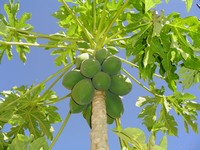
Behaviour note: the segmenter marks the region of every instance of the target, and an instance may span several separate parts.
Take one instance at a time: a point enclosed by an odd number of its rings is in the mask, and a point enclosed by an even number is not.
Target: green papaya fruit
[[[80,70],[75,69],[71,71],[64,75],[62,82],[62,85],[66,88],[70,90],[81,80],[85,78],[81,73]]]
[[[116,74],[120,72],[121,66],[122,65],[121,60],[117,57],[112,55],[112,56],[107,57],[104,61],[102,65],[102,70],[110,75],[112,75]]]
[[[110,77],[107,73],[103,72],[98,72],[97,75],[96,73],[92,79],[92,82],[94,86],[97,90],[108,90],[110,86],[111,82],[111,78]]]
[[[87,53],[83,53],[79,55],[78,55],[76,59],[75,60],[75,64],[77,69],[80,69],[81,63],[85,60],[90,58],[91,56],[91,55]]]
[[[120,118],[124,111],[124,109],[122,101],[120,97],[119,96],[112,93],[108,91],[106,91],[106,107],[107,115],[111,116],[110,117],[115,119],[116,118]]]
[[[76,103],[73,99],[72,97],[70,100],[70,105],[69,103],[70,108],[70,112],[73,113],[79,113],[86,109],[87,107],[87,105],[80,105]]]
[[[95,74],[101,70],[101,66],[99,62],[100,61],[98,61],[95,59],[90,58],[90,59],[85,60],[82,62],[80,70],[81,72],[85,77],[92,78]]]
[[[87,122],[90,128],[91,128],[91,122],[92,108],[92,104],[89,104],[87,107],[82,113],[83,116]]]
[[[114,93],[121,96],[128,94],[131,90],[132,88],[132,84],[130,79],[126,76],[122,74],[116,74],[118,75],[113,75],[111,78],[111,84],[109,90]]]
[[[113,118],[108,115],[107,116],[107,124],[112,124],[114,122],[114,118]]]
[[[91,103],[94,93],[94,89],[95,90],[93,86],[92,81],[88,79],[84,79],[80,81],[74,86],[74,88],[72,90],[72,97],[75,101],[77,103],[80,105],[86,105],[90,103]]]
[[[101,65],[103,61],[110,55],[111,55],[107,49],[103,48],[101,49],[97,51],[96,50],[95,57],[100,63]]]

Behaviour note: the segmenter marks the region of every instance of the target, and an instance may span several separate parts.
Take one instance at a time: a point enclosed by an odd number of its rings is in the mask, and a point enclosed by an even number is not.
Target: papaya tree
[[[200,79],[200,60],[199,55],[200,47],[200,43],[199,39],[200,35],[200,23],[197,17],[191,16],[183,18],[176,12],[166,15],[164,11],[157,12],[155,8],[162,1],[146,0],[137,1],[129,0],[120,0],[116,1],[112,0],[57,0],[61,7],[52,15],[58,20],[58,24],[62,31],[50,34],[35,32],[32,25],[27,22],[31,17],[31,13],[23,13],[20,17],[17,15],[20,9],[20,1],[9,0],[9,2],[4,4],[4,9],[5,13],[0,14],[0,62],[3,63],[3,57],[7,57],[10,61],[13,57],[14,49],[22,62],[27,63],[27,55],[31,50],[32,47],[39,47],[49,51],[55,57],[54,62],[59,70],[43,80],[42,82],[36,84],[15,86],[9,90],[5,89],[0,94],[1,99],[0,108],[0,150],[16,150],[20,149],[29,150],[52,149],[73,114],[78,114],[82,116],[90,128],[91,150],[109,150],[108,137],[108,124],[115,124],[116,126],[113,131],[119,139],[119,147],[124,150],[166,150],[168,145],[167,140],[167,136],[178,136],[178,124],[175,118],[176,116],[181,116],[187,133],[190,128],[196,133],[198,133],[197,115],[200,108],[200,104],[196,101],[196,96],[181,89],[189,89],[194,85],[198,83]],[[147,95],[140,95],[134,104],[142,111],[138,114],[149,133],[148,141],[146,136],[141,129],[133,127],[123,128],[120,120],[126,107],[124,107],[122,98],[126,95],[131,93],[133,88],[132,84],[137,84],[147,91]],[[68,101],[69,109],[65,119],[62,121],[56,104],[61,101]],[[56,91],[56,86],[61,86],[65,89],[67,94],[61,97]],[[53,137],[53,124],[63,122],[56,135]],[[191,9],[193,2],[192,0],[185,0],[187,12]],[[156,138],[158,132],[162,132],[162,137],[158,145]],[[162,80],[163,85],[159,86],[157,80]],[[124,65],[130,67],[128,71]],[[137,93],[137,88],[133,90]]]

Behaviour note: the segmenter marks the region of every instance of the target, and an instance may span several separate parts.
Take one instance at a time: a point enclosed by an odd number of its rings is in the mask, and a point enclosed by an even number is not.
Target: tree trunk
[[[95,92],[92,103],[92,108],[91,125],[91,132],[90,136],[91,140],[91,150],[109,150],[108,141],[108,137],[107,120],[106,108],[105,101],[105,92],[103,91],[95,91]]]

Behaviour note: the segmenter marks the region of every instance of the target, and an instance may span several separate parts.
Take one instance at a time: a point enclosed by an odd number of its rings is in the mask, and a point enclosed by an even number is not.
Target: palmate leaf
[[[166,127],[168,134],[171,135],[177,136],[178,135],[178,131],[177,126],[178,125],[173,116],[169,114],[165,108],[166,107],[163,107],[160,112],[160,117],[158,121],[159,122],[161,122],[162,123],[164,127]]]
[[[177,72],[177,68],[180,64],[186,68],[189,68],[195,70],[199,70],[199,63],[198,54],[195,52],[200,43],[198,38],[200,35],[198,31],[200,27],[199,20],[195,17],[180,18],[180,15],[176,13],[173,13],[168,16],[164,16],[164,11],[159,15],[154,11],[150,11],[143,15],[137,13],[129,16],[131,21],[127,26],[127,32],[132,31],[132,35],[130,39],[125,41],[127,53],[127,57],[134,56],[132,62],[138,64],[139,68],[140,77],[146,80],[153,80],[153,75],[158,68],[160,75],[163,76],[168,84],[168,86],[171,90],[176,91],[176,82],[179,78]],[[148,17],[145,15],[148,14]],[[137,23],[137,25],[134,24]]]
[[[142,106],[144,107],[141,112],[138,116],[138,118],[142,118],[143,119],[143,123],[147,128],[150,131],[154,132],[161,131],[166,132],[170,135],[174,135],[177,136],[177,124],[173,116],[169,114],[169,110],[171,109],[170,105],[165,97],[158,97],[154,98],[150,97],[140,97],[137,102],[137,106],[141,107]],[[161,105],[161,109],[159,114],[157,113],[160,108]]]
[[[178,17],[174,18],[174,19],[171,24],[169,24],[170,27],[175,34],[178,38],[180,41],[180,43],[188,47],[184,47],[186,48],[182,47],[182,49],[186,52],[188,52],[187,48],[192,48],[190,44],[191,44],[196,47],[198,47],[200,45],[199,42],[200,41],[199,38],[198,39],[200,32],[199,34],[198,29],[200,26],[199,22],[197,17],[193,16],[190,16],[185,18],[180,18]],[[187,37],[186,35],[185,37],[184,33],[189,36]],[[192,41],[188,40],[190,39],[188,38],[189,37],[190,37]]]
[[[192,100],[196,99],[197,98],[193,95],[188,93],[182,93],[176,92],[175,94],[167,97],[168,101],[170,102],[177,114],[182,116],[185,125],[185,129],[188,133],[188,126],[190,126],[193,130],[194,132],[198,133],[198,128],[196,120],[197,120],[196,116],[198,115],[197,112],[200,108],[200,104],[197,103]]]
[[[52,124],[56,123],[61,121],[60,115],[57,112],[57,107],[44,104],[53,101],[57,100],[58,98],[53,91],[50,90],[41,96],[41,92],[42,92],[46,86],[42,85],[35,88],[32,85],[29,89],[27,86],[15,87],[10,91],[3,91],[1,94],[3,99],[1,104],[0,105],[0,119],[2,126],[6,124],[6,122],[10,124],[12,126],[10,130],[7,134],[8,137],[14,137],[18,134],[24,134],[25,130],[27,130],[28,128],[29,133],[34,135],[34,138],[38,138],[44,135],[46,135],[48,139],[52,140]]]
[[[33,141],[30,145],[29,150],[42,150],[40,149],[44,150],[48,150],[49,148],[48,149],[48,144],[45,138],[46,137],[41,137]]]
[[[41,137],[35,140],[33,140],[34,137],[32,135],[29,137],[26,136],[21,134],[18,134],[13,140],[11,144],[9,144],[8,149],[9,150],[48,150],[48,144],[45,138],[43,137]]]
[[[23,117],[27,117],[28,119],[29,124],[27,125],[31,132],[32,133],[34,133],[35,131],[36,134],[33,134],[37,137],[36,138],[43,136],[41,135],[46,135],[48,139],[52,140],[53,137],[51,129],[51,125],[48,121],[48,120],[44,114],[45,113],[38,111],[41,109],[35,109],[30,112],[30,114],[25,114],[27,115]],[[38,132],[36,131],[39,131],[39,136],[36,136],[37,135]],[[37,128],[39,129],[36,129]]]
[[[121,139],[126,142],[130,144],[126,146],[123,148],[127,148],[129,150],[133,149],[134,150],[167,150],[167,137],[165,136],[163,136],[160,142],[160,145],[156,145],[155,142],[155,136],[151,134],[149,138],[148,143],[146,143],[146,138],[145,133],[141,130],[137,128],[126,128],[122,130],[116,129],[114,129],[114,133]]]
[[[58,11],[53,14],[59,21],[59,26],[66,30],[66,38],[72,38],[77,39],[68,43],[72,47],[61,50],[61,49],[55,50],[51,53],[59,56],[55,59],[56,65],[66,64],[68,60],[65,58],[69,57],[72,58],[75,56],[71,54],[75,52],[75,51],[80,50],[82,54],[82,52],[86,52],[90,49],[95,50],[99,49],[105,46],[115,46],[117,42],[110,42],[111,39],[116,38],[120,38],[124,36],[127,32],[121,32],[125,29],[124,26],[124,21],[126,21],[127,14],[121,13],[116,20],[115,16],[121,6],[124,2],[122,0],[117,2],[111,1],[96,1],[95,3],[92,1],[64,1],[67,3],[62,2],[63,4]],[[65,57],[66,55],[67,53],[67,57]]]
[[[52,55],[53,55],[57,56],[54,61],[56,66],[67,65],[69,62],[74,63],[75,51],[74,52],[73,48],[67,48],[65,49],[57,49],[52,51],[51,54]]]
[[[30,138],[25,136],[21,134],[19,134],[15,137],[17,138],[14,138],[12,142],[9,146],[8,149],[11,150],[24,150],[28,149],[29,144],[33,137]]]
[[[27,37],[26,34],[15,31],[18,29],[25,31],[30,31],[34,28],[31,25],[26,23],[31,17],[31,14],[27,13],[24,13],[19,19],[17,18],[16,17],[19,10],[19,2],[16,2],[15,4],[14,0],[9,0],[9,2],[8,4],[4,4],[4,9],[6,13],[7,17],[7,19],[4,15],[0,14],[0,30],[0,35],[4,41],[9,42],[20,42],[23,40],[34,43],[36,41],[35,37]],[[30,52],[30,51],[29,47],[25,46],[16,46],[16,50],[22,62],[26,62],[26,53]],[[6,51],[6,53],[9,60],[13,59],[12,58],[12,55],[11,46],[9,45],[1,45],[0,48],[0,63],[2,59],[2,58]],[[3,34],[1,34],[2,33],[3,31]]]
[[[115,129],[114,132],[116,135],[125,141],[131,144],[133,148],[136,148],[138,150],[145,150],[146,148],[146,137],[143,131],[137,128],[126,128],[122,130]]]
[[[172,95],[168,96],[163,96],[158,98],[144,97],[140,97],[135,105],[139,107],[144,107],[138,117],[143,119],[143,123],[147,128],[150,131],[154,132],[161,131],[166,132],[170,135],[174,135],[177,136],[178,134],[177,123],[175,119],[174,120],[174,116],[169,113],[171,109],[174,109],[176,113],[182,117],[185,127],[186,132],[189,132],[188,127],[191,127],[194,132],[198,133],[197,119],[197,115],[198,115],[197,111],[200,111],[200,104],[199,104],[194,101],[197,98],[192,94],[188,93],[184,93],[176,92]],[[159,108],[160,110],[159,116],[157,113],[156,113]]]
[[[143,122],[141,123],[145,124],[145,125],[149,131],[151,130],[154,125],[156,121],[156,115],[157,105],[153,104],[151,105],[149,105],[144,108],[138,116],[138,118],[143,118]]]

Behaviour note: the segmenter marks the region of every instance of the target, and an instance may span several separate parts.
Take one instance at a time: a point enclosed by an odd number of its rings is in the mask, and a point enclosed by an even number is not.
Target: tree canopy
[[[196,133],[198,133],[197,117],[200,106],[196,99],[196,93],[184,92],[200,82],[200,62],[199,53],[200,43],[199,39],[200,35],[200,22],[196,16],[190,16],[183,18],[176,11],[166,15],[164,11],[158,12],[154,9],[161,1],[146,0],[140,1],[106,1],[108,0],[87,1],[59,0],[61,7],[52,15],[58,20],[58,24],[61,30],[55,33],[47,34],[40,32],[35,32],[33,26],[28,23],[31,18],[31,13],[26,12],[18,16],[20,3],[12,0],[4,5],[5,14],[0,14],[0,60],[3,64],[3,57],[12,60],[14,49],[22,62],[27,64],[27,54],[31,52],[31,47],[40,47],[51,52],[54,58],[54,64],[60,69],[39,83],[30,85],[23,85],[18,87],[14,86],[10,91],[6,89],[0,93],[1,97],[0,110],[0,149],[16,147],[21,148],[20,139],[23,146],[29,149],[35,148],[48,147],[46,140],[53,141],[50,147],[56,142],[57,136],[53,138],[52,125],[62,120],[58,111],[57,102],[64,100],[70,97],[70,92],[62,97],[53,88],[57,86],[64,74],[73,67],[76,55],[84,52],[93,53],[102,48],[106,48],[114,55],[118,55],[120,59],[126,66],[131,67],[127,70],[124,66],[121,71],[125,74],[136,84],[137,84],[147,91],[147,94],[143,93],[138,98],[135,104],[141,111],[138,116],[149,132],[151,136],[147,137],[141,129],[132,127],[123,129],[119,119],[116,119],[116,127],[113,132],[120,138],[121,148],[125,147],[129,149],[167,149],[167,135],[174,136],[178,136],[178,121],[175,119],[177,115],[182,117],[186,133],[190,128]],[[155,143],[156,134],[162,131],[163,137],[157,145]],[[192,0],[185,0],[187,12],[191,9],[193,2]],[[71,116],[69,112],[59,131],[62,131]],[[10,126],[9,131],[5,132],[3,130],[7,124]],[[163,85],[159,85],[159,80],[162,80]],[[125,53],[125,57],[121,57],[121,53]],[[27,138],[26,130],[30,133]]]

